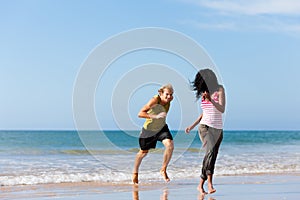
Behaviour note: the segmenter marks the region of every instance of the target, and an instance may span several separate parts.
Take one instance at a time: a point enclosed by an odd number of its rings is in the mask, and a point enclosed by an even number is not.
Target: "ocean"
[[[131,183],[131,173],[136,153],[139,149],[138,142],[139,131],[27,131],[0,131],[0,186],[29,185],[51,183],[101,182],[110,184],[125,183]],[[215,176],[226,176],[266,174],[295,174],[300,173],[300,131],[224,131],[224,138],[222,142],[216,164]],[[168,173],[171,179],[176,180],[200,177],[201,166],[204,153],[196,130],[187,135],[182,131],[172,131],[175,147],[172,159],[168,168]],[[161,166],[163,154],[163,146],[159,141],[156,149],[151,151],[144,159],[140,168],[140,183],[163,181],[159,171]]]

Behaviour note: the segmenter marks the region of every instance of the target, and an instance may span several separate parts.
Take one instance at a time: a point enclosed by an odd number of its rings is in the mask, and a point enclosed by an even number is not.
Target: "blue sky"
[[[225,118],[225,130],[300,130],[300,99],[299,86],[300,62],[299,58],[300,46],[300,2],[295,0],[235,1],[182,0],[140,1],[93,1],[65,0],[59,1],[41,0],[1,0],[0,15],[1,30],[0,35],[0,89],[1,93],[0,116],[0,129],[75,129],[72,106],[74,85],[81,66],[95,48],[104,41],[111,37],[132,29],[147,27],[158,27],[177,31],[191,38],[204,48],[215,64],[226,90],[227,100],[227,108]],[[103,79],[107,82],[99,82],[95,96],[95,112],[103,129],[111,129],[139,127],[144,121],[136,117],[138,109],[156,92],[157,84],[149,84],[136,90],[128,106],[124,111],[128,112],[133,125],[119,127],[114,120],[117,116],[111,109],[110,101],[100,103],[104,94],[113,95],[105,84],[112,85],[138,65],[150,63],[159,63],[170,66],[182,66],[186,64],[181,59],[160,51],[145,51],[123,56],[118,60]],[[172,106],[168,119],[169,127],[182,128],[193,122],[195,116],[183,115],[182,103],[195,103],[194,99],[181,99],[177,97]],[[196,71],[187,70],[182,77],[192,80]],[[124,63],[128,64],[127,68],[120,68]],[[108,109],[103,111],[101,105]]]

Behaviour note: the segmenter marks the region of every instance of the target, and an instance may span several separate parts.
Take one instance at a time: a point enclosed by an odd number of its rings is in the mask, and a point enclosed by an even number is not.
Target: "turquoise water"
[[[34,184],[68,182],[96,181],[105,182],[120,182],[125,183],[130,182],[132,168],[135,155],[139,148],[138,143],[139,131],[21,131],[0,131],[0,185]],[[300,131],[224,131],[224,139],[222,143],[216,166],[216,176],[267,173],[300,173]],[[188,135],[181,131],[172,131],[175,145],[174,153],[168,169],[170,175],[173,179],[192,178],[199,177],[202,159],[204,153],[197,133],[193,132]],[[158,142],[157,149],[152,151],[144,160],[141,166],[141,179],[155,181],[160,181],[159,171],[164,147]]]

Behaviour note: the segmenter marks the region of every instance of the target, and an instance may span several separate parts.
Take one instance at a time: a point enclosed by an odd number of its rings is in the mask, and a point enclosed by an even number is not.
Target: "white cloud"
[[[220,13],[239,14],[251,15],[270,14],[294,15],[300,15],[300,0],[230,0],[232,1],[224,0],[188,0],[185,2],[189,2],[208,8],[213,9],[220,12]]]
[[[211,22],[210,23],[197,21],[193,20],[187,20],[183,21],[180,21],[181,24],[188,24],[188,25],[196,27],[201,29],[218,30],[237,30],[237,28],[235,24],[230,22]]]
[[[203,8],[199,11],[200,19],[191,19],[187,23],[198,28],[205,29],[225,30],[240,31],[258,31],[281,32],[298,36],[300,33],[300,0],[229,0],[181,0],[187,3],[191,3]]]

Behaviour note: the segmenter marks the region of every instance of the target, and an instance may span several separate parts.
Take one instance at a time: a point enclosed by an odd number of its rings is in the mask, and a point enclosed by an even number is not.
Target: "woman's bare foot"
[[[133,173],[133,179],[132,177],[133,184],[138,184],[138,173]]]
[[[212,181],[213,177],[213,175],[211,174],[207,176],[208,178],[208,193],[211,194],[216,192],[216,189],[214,189]]]
[[[208,194],[203,188],[200,184],[197,188],[197,189],[203,197],[205,195]]]
[[[169,182],[170,180],[165,170],[160,170],[160,172],[166,182]]]
[[[215,191],[217,190],[212,187],[211,186],[208,190],[208,194],[211,194],[217,192]]]

